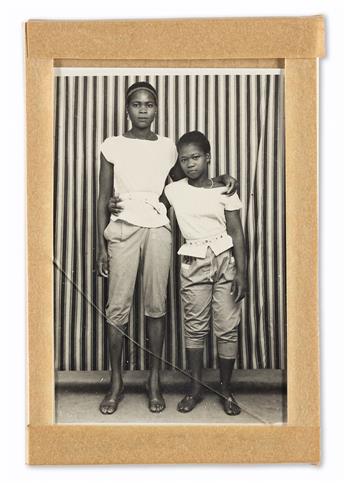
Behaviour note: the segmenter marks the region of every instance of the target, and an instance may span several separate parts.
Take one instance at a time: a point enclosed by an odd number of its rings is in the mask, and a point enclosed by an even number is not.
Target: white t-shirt
[[[181,247],[178,253],[182,255],[187,255],[202,258],[206,256],[207,248],[210,247],[216,255],[232,247],[233,245],[232,239],[226,232],[226,227],[225,210],[231,211],[242,209],[242,204],[237,194],[230,196],[224,195],[225,187],[213,188],[200,188],[189,185],[187,177],[181,180],[170,184],[165,187],[165,195],[174,209],[179,226],[186,243]]]
[[[169,223],[164,205],[158,200],[164,188],[165,181],[171,169],[175,165],[177,157],[177,151],[174,143],[168,138],[160,136],[154,141],[128,138],[121,135],[105,139],[100,148],[106,160],[114,165],[114,188],[117,195],[124,199],[123,210],[119,216],[110,215],[113,220],[121,219],[135,225],[145,227],[159,227]]]

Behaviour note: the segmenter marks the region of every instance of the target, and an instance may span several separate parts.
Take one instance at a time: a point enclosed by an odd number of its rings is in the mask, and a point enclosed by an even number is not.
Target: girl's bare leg
[[[121,368],[122,357],[123,335],[117,328],[107,323],[109,352],[111,363],[111,386],[109,391],[104,398],[100,405],[100,411],[104,414],[111,414],[115,412],[122,397],[123,389],[123,384]]]
[[[223,404],[224,410],[227,414],[231,416],[240,414],[241,409],[234,397],[231,391],[231,380],[234,366],[235,362],[235,359],[227,359],[219,357],[220,383],[221,392],[223,396]]]
[[[150,357],[150,373],[147,387],[149,402],[149,408],[151,412],[162,412],[165,408],[165,402],[161,393],[159,373],[160,369],[163,344],[165,335],[165,316],[157,318],[147,317],[147,329],[149,344],[149,348],[152,353]]]
[[[202,388],[201,381],[202,377],[203,357],[203,348],[190,348],[186,350],[188,365],[191,370],[191,381],[186,396],[178,403],[177,408],[178,411],[184,413],[190,412],[202,400],[201,389]]]

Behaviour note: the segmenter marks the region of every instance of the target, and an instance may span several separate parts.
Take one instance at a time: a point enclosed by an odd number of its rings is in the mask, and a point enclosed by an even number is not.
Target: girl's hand
[[[108,209],[110,213],[115,215],[118,216],[123,210],[123,201],[121,197],[119,196],[115,196],[111,198],[110,199],[108,205]]]
[[[108,259],[107,252],[106,250],[102,250],[102,251],[98,253],[97,260],[97,271],[99,276],[107,278],[108,276]]]
[[[234,194],[237,190],[239,186],[238,180],[234,178],[227,174],[225,174],[221,176],[222,181],[226,188],[226,191],[223,193],[226,194],[228,196],[230,196]]]
[[[231,285],[231,293],[235,298],[235,302],[237,303],[241,301],[245,296],[247,292],[247,281],[245,276],[239,273],[237,273],[234,278]]]

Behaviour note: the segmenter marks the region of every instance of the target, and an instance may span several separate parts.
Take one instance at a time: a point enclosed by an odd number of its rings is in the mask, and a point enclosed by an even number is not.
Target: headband
[[[158,99],[156,91],[154,89],[147,86],[139,86],[137,87],[132,88],[134,89],[129,88],[127,92],[127,97],[126,95],[127,101],[131,95],[140,90],[144,90],[148,92],[154,96],[156,102],[157,104]]]

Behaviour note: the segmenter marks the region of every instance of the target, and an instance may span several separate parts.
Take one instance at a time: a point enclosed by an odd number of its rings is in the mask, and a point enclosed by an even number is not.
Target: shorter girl
[[[238,415],[241,410],[230,391],[230,382],[237,353],[238,335],[238,327],[240,320],[240,302],[246,294],[246,263],[244,239],[239,213],[242,204],[236,193],[231,198],[224,195],[224,186],[208,178],[208,164],[210,160],[210,143],[201,132],[193,131],[182,136],[177,143],[179,164],[187,177],[165,187],[165,195],[170,204],[174,208],[178,223],[186,242],[177,253],[183,257],[181,265],[181,295],[184,307],[184,326],[186,343],[187,359],[191,372],[191,383],[189,392],[178,404],[178,412],[190,412],[201,400],[201,376],[205,338],[209,332],[211,318],[217,340],[220,376],[220,384],[224,410],[229,415]]]

